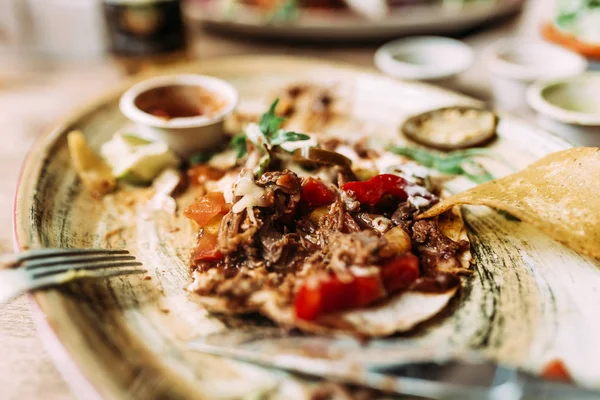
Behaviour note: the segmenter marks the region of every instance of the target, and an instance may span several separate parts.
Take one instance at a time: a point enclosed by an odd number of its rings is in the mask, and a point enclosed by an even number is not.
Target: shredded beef
[[[258,232],[258,237],[262,247],[262,257],[267,267],[273,266],[280,269],[294,264],[293,259],[304,256],[300,248],[300,239],[298,233],[287,233],[285,228],[277,228],[274,224],[273,217],[268,217],[261,229]]]
[[[378,214],[375,214],[363,212],[358,212],[355,216],[356,221],[361,228],[366,229],[371,229],[382,233],[388,230],[393,226],[390,220]]]
[[[267,203],[273,206],[271,209],[277,217],[293,216],[300,200],[301,188],[301,179],[294,173],[288,170],[280,171],[266,172],[260,177],[256,183],[260,186],[265,188],[265,192],[264,197]]]
[[[301,190],[301,180],[294,172],[287,170],[281,171],[266,172],[256,181],[257,185],[267,188],[274,187],[289,195],[298,194]]]
[[[247,255],[254,255],[253,248],[256,233],[262,225],[262,221],[256,216],[256,211],[251,209],[250,211],[245,210],[240,213],[236,213],[230,212],[225,215],[220,225],[218,236],[218,248],[221,253],[226,254],[230,254],[236,252],[241,247]]]
[[[422,267],[426,274],[432,274],[437,271],[450,270],[454,268],[460,268],[456,259],[457,253],[468,248],[469,244],[467,241],[456,242],[443,235],[438,226],[436,220],[422,220],[414,223],[412,227],[412,239],[417,245],[416,247],[418,252]]]
[[[395,224],[401,226],[405,231],[410,231],[412,226],[415,213],[418,211],[412,204],[406,201],[399,205],[394,213],[392,214],[391,219]]]
[[[319,231],[321,232],[336,231],[340,231],[343,229],[344,223],[345,208],[343,203],[340,199],[336,199],[330,206],[328,212],[325,216],[321,218],[320,222]]]
[[[369,267],[377,264],[380,260],[379,251],[386,243],[385,239],[379,236],[374,231],[361,231],[352,233],[330,232],[328,236],[328,241],[320,250],[311,254],[307,259],[303,268],[304,272],[328,269],[335,272],[340,277],[349,273],[348,268],[353,266],[364,267]]]
[[[357,223],[352,216],[348,212],[344,212],[343,219],[343,226],[342,231],[346,233],[355,232],[360,232],[361,230],[360,226]]]
[[[264,196],[267,203],[272,207],[259,209],[255,208],[249,208],[239,213],[230,212],[224,216],[220,226],[218,237],[218,250],[227,256],[237,252],[253,258],[259,255],[256,240],[256,234],[260,229],[262,238],[273,238],[277,232],[268,232],[274,230],[273,221],[278,218],[293,215],[300,199],[301,180],[294,172],[287,171],[267,172],[257,181],[258,185],[265,188]],[[282,241],[268,239],[262,240],[263,258],[273,263],[277,263],[284,251],[272,243],[281,243],[292,244],[297,242],[296,238],[289,237]],[[261,217],[263,213],[273,214],[269,216],[270,224],[262,229],[264,222]]]

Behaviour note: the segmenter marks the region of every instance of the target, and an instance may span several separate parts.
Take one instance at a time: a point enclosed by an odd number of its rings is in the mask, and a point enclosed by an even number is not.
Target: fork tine
[[[68,255],[95,254],[129,254],[129,251],[125,249],[87,248],[83,249],[69,248],[43,248],[41,249],[37,249],[31,250],[18,254],[17,259],[22,262],[28,260],[42,258],[64,256]]]
[[[68,256],[37,259],[33,261],[27,261],[23,263],[25,269],[31,270],[63,264],[68,265],[82,263],[105,261],[120,261],[135,260],[135,256],[127,255],[124,256],[118,255],[95,254],[89,255],[88,254]]]
[[[142,262],[132,261],[119,261],[111,262],[113,261],[105,262],[99,262],[76,264],[65,264],[53,266],[41,269],[34,270],[31,272],[33,279],[58,274],[69,271],[74,271],[78,272],[83,270],[111,268],[120,267],[130,267],[141,266]]]
[[[32,281],[32,285],[30,289],[34,289],[63,284],[75,280],[87,278],[107,278],[126,275],[147,273],[147,271],[143,269],[122,269],[120,270],[103,270],[99,271],[81,270],[73,270],[41,277],[37,278]]]

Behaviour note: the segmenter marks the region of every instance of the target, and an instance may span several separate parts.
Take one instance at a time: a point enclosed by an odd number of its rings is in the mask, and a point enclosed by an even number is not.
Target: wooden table
[[[120,71],[106,59],[99,62],[72,62],[61,65],[45,65],[41,68],[21,64],[11,67],[3,62],[0,75],[0,130],[4,139],[0,149],[1,190],[0,205],[4,211],[0,215],[0,250],[7,252],[12,251],[12,231],[11,226],[13,194],[17,182],[19,167],[32,141],[76,105],[89,99],[121,78]],[[28,296],[23,296],[6,305],[0,305],[0,387],[0,399],[35,399],[54,400],[74,398],[46,351],[33,323]],[[334,59],[371,67],[375,44],[332,49],[326,46],[297,46],[259,42],[241,42],[231,38],[216,37],[199,32],[195,35],[194,50],[199,59],[224,55],[253,53],[278,54],[296,54]],[[550,1],[530,0],[523,13],[516,17],[499,23],[487,30],[477,32],[464,37],[465,42],[479,50],[499,38],[512,35],[522,38],[536,37],[540,22],[549,12]],[[489,100],[488,76],[479,59],[475,66],[453,84],[454,88],[485,100]]]

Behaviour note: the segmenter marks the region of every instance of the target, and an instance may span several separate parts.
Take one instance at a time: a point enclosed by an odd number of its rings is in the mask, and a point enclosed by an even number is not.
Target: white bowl
[[[238,102],[238,93],[230,84],[223,80],[209,76],[193,74],[180,74],[155,77],[138,83],[124,93],[120,100],[120,109],[125,116],[136,124],[136,132],[153,140],[161,140],[166,142],[172,150],[182,157],[186,158],[198,151],[211,148],[219,144],[224,138],[224,119],[233,112]],[[181,117],[169,119],[160,118],[141,110],[136,104],[136,99],[143,93],[156,88],[172,86],[177,85],[199,87],[213,93],[223,100],[224,104],[214,115],[206,116]]]
[[[430,36],[421,36],[395,40],[388,43],[379,48],[375,54],[375,63],[380,70],[391,77],[404,79],[419,80],[435,80],[451,78],[471,67],[475,58],[472,49],[461,41],[444,37]]]
[[[587,60],[582,56],[558,46],[543,42],[531,42],[514,39],[503,39],[489,46],[483,53],[483,61],[487,68],[492,74],[492,85],[495,101],[499,107],[511,110],[516,110],[527,107],[526,96],[527,87],[534,81],[539,80],[559,79],[577,75],[585,71],[587,67]]]
[[[549,81],[538,81],[527,90],[527,99],[531,107],[538,112],[539,121],[542,126],[564,137],[575,144],[590,146],[600,146],[600,72],[589,72],[572,78]]]

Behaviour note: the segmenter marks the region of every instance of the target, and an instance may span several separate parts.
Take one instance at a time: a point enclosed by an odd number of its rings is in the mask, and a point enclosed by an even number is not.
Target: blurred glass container
[[[57,58],[93,58],[102,56],[106,50],[105,29],[100,0],[15,0],[21,3],[15,8],[13,17],[18,21],[21,37],[21,50],[29,51],[39,55]]]
[[[186,33],[183,21],[180,0],[103,0],[103,6],[108,30],[109,48],[114,57],[127,73],[136,73],[154,66],[183,61],[188,59]]]

